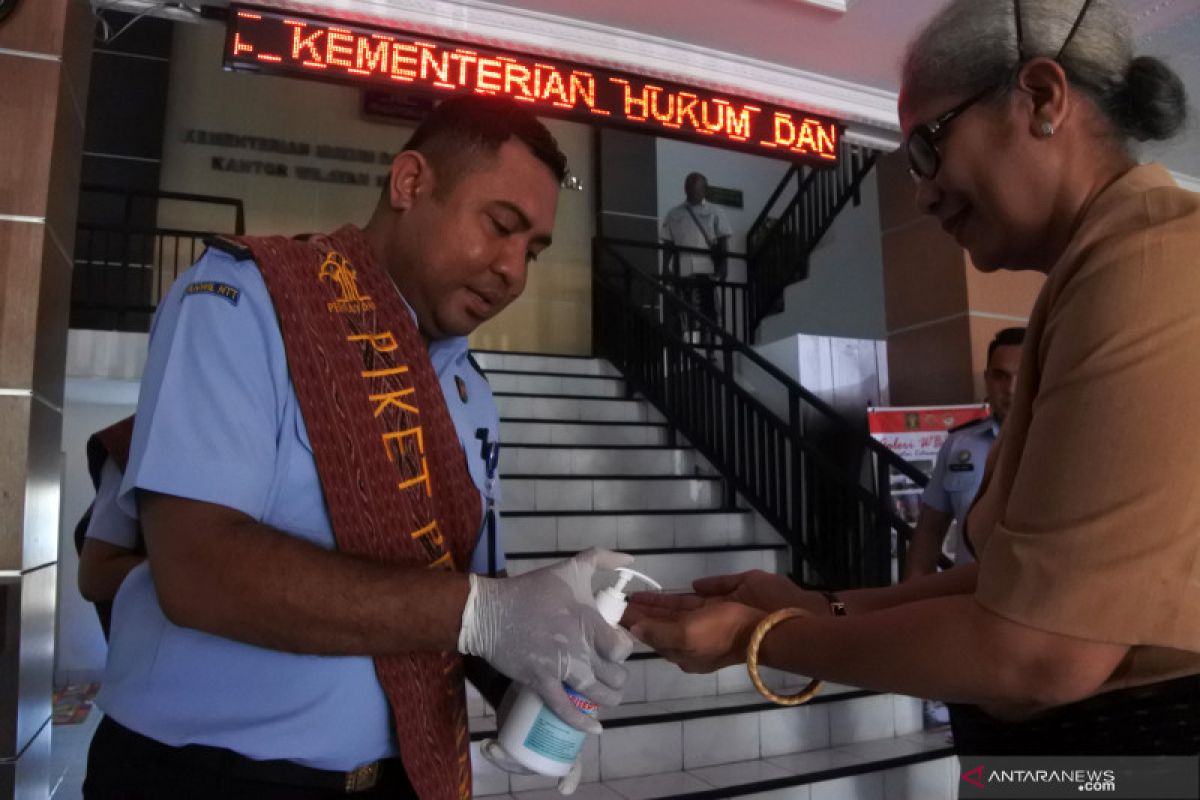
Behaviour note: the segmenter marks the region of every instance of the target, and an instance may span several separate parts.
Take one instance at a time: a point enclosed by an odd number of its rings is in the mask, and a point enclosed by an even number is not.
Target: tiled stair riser
[[[708,716],[627,727],[610,727],[597,739],[591,740],[583,755],[584,780],[613,781],[662,773],[693,772],[714,766],[759,760],[780,770],[778,776],[833,768],[872,758],[918,752],[919,723],[916,731],[899,728],[891,696],[882,695],[855,698],[810,706]],[[554,785],[550,779],[531,777],[505,783],[503,773],[485,764],[486,784],[479,785],[475,794],[497,794]],[[658,703],[653,708],[663,710],[670,705]],[[915,737],[907,747],[905,737]],[[847,731],[855,734],[846,740]]]
[[[542,444],[591,446],[596,445],[622,445],[660,446],[668,444],[665,426],[639,423],[591,424],[580,422],[538,421],[517,421],[506,419],[501,421],[501,440],[503,445]]]
[[[671,547],[694,547],[779,542],[780,538],[771,530],[758,530],[752,514],[715,512],[702,514],[665,514],[521,515],[505,514],[501,517],[508,552],[577,551],[590,546],[637,549]]]
[[[722,503],[722,488],[719,479],[676,477],[650,479],[598,478],[521,478],[505,477],[503,484],[503,510],[508,511],[590,511],[605,512],[639,510],[668,510],[719,509]]]
[[[705,460],[692,450],[680,448],[607,448],[601,446],[586,448],[513,445],[503,447],[502,462],[506,473],[524,475],[547,475],[574,476],[622,474],[627,475],[671,475],[683,477],[702,475],[710,476],[718,474]]]
[[[664,422],[662,415],[645,403],[631,400],[553,397],[541,397],[533,395],[497,394],[496,401],[500,416],[504,418],[531,418],[562,421],[631,422]]]

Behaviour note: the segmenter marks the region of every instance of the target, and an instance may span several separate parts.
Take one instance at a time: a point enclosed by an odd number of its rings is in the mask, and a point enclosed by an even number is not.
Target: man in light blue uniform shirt
[[[116,594],[108,666],[98,702],[106,715],[93,741],[84,792],[86,798],[285,798],[413,796],[399,758],[391,711],[371,657],[396,652],[457,650],[467,656],[467,675],[495,703],[511,679],[534,686],[564,721],[595,731],[562,691],[563,682],[605,704],[618,703],[630,641],[577,598],[589,596],[592,570],[627,563],[625,557],[596,551],[520,577],[492,579],[382,564],[338,552],[271,294],[247,251],[228,244],[211,248],[172,288],[155,319],[120,506],[143,521],[150,560],[132,571]],[[505,566],[494,515],[499,418],[488,384],[469,357],[466,334],[520,295],[528,263],[549,244],[564,159],[540,122],[496,99],[465,98],[443,102],[393,162],[389,185],[364,233],[418,323],[475,485],[484,501],[470,570],[478,574]]]
[[[903,580],[909,580],[936,572],[946,536],[953,522],[954,536],[951,549],[955,565],[970,563],[975,560],[963,536],[966,516],[980,487],[988,455],[999,433],[1002,422],[1011,407],[1025,328],[1007,328],[1000,331],[989,344],[984,380],[986,398],[992,412],[990,416],[952,429],[939,451],[933,471],[922,495],[916,524],[906,557]],[[923,711],[925,727],[932,728],[949,724],[949,713],[941,702],[925,701]]]
[[[258,269],[213,247],[178,281],[161,306],[152,333],[156,343],[170,340],[172,348],[150,347],[138,410],[139,425],[121,500],[125,512],[136,514],[133,487],[234,507],[265,524],[331,550],[335,548],[334,536],[270,297]],[[214,743],[255,759],[286,757],[320,769],[349,771],[359,764],[395,755],[388,704],[369,657],[311,658],[249,645],[170,624],[162,615],[148,563],[129,574],[117,598],[108,669],[97,703],[118,721],[168,744]],[[483,495],[491,483],[480,438],[497,448],[500,420],[487,382],[470,362],[465,336],[431,341],[430,354],[474,482]],[[215,295],[184,295],[186,285],[217,282],[240,290],[236,305]],[[483,521],[470,570],[487,573],[489,545]],[[218,718],[211,713],[214,697],[229,705]],[[497,567],[503,569],[503,547],[496,541]],[[262,683],[246,684],[246,675],[262,676]]]
[[[935,572],[950,525],[955,522],[954,561],[958,565],[975,560],[962,536],[967,513],[979,489],[988,455],[1011,405],[1025,328],[1008,328],[1000,331],[989,344],[984,380],[986,397],[991,409],[991,416],[964,425],[951,431],[939,451],[933,471],[922,495],[918,519],[907,555],[904,580]]]

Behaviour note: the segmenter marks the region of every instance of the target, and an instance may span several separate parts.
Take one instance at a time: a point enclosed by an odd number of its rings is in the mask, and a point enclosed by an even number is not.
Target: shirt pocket
[[[978,487],[979,479],[979,472],[975,469],[969,471],[947,472],[942,483],[943,490],[949,494],[974,493]]]

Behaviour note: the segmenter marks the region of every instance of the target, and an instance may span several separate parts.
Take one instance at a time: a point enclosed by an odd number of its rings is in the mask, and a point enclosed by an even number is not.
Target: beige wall
[[[245,201],[247,232],[292,234],[328,230],[347,222],[365,224],[381,191],[373,179],[386,173],[387,163],[367,164],[306,156],[189,143],[184,140],[188,129],[222,132],[388,153],[396,152],[411,133],[411,127],[362,119],[359,109],[360,95],[356,89],[312,81],[224,72],[220,68],[224,29],[216,25],[176,25],[160,187],[166,190],[239,197]],[[574,123],[547,121],[584,186],[584,192],[563,191],[552,246],[532,267],[526,293],[513,307],[481,328],[471,337],[474,347],[577,354],[590,353],[590,243],[594,225],[591,128]],[[218,171],[212,168],[213,157],[285,164],[290,177]],[[369,186],[352,186],[303,180],[295,176],[297,167],[369,174]],[[163,204],[160,223],[198,222],[194,204]],[[219,225],[219,215],[198,224]]]
[[[934,218],[919,213],[914,203],[914,189],[902,152],[881,159],[878,166],[879,198],[883,244],[884,281],[891,401],[897,405],[965,403],[983,399],[982,373],[985,367],[987,345],[999,329],[1025,324],[1045,277],[1033,271],[982,273],[971,264],[968,255],[942,230]]]

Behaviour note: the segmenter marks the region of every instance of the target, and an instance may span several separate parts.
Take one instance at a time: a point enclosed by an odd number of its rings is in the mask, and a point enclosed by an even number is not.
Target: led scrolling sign
[[[230,69],[309,77],[356,85],[389,86],[396,90],[436,95],[469,92],[506,96],[532,105],[541,114],[642,129],[658,134],[772,156],[828,164],[837,162],[839,130],[834,122],[804,112],[767,103],[538,56],[522,55],[385,29],[352,25],[307,16],[234,6],[229,17],[224,65]]]

